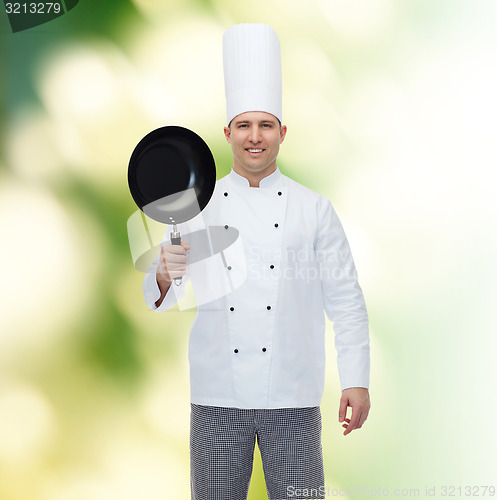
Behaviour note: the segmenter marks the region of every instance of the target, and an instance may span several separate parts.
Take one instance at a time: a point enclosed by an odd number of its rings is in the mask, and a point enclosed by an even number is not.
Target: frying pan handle
[[[174,231],[170,233],[171,244],[174,245],[181,245],[181,235],[179,231]],[[178,277],[173,279],[174,282],[176,286],[177,286],[181,285],[182,281],[182,277]]]

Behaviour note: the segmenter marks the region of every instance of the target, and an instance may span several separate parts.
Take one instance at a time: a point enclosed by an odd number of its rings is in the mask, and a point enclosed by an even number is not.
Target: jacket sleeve
[[[363,294],[358,282],[357,273],[348,242],[341,223],[329,200],[323,197],[318,205],[319,228],[315,249],[320,271],[323,301],[325,311],[329,319],[334,322],[335,341],[338,368],[342,390],[352,387],[369,387],[370,355],[368,317]]]

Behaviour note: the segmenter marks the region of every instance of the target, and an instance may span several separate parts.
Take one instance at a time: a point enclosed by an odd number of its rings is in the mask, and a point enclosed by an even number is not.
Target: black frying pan
[[[131,156],[128,169],[128,183],[131,194],[138,207],[149,217],[159,222],[173,225],[171,236],[171,244],[181,245],[181,234],[177,231],[176,224],[188,221],[200,213],[208,203],[214,190],[216,179],[216,172],[214,158],[209,148],[202,138],[190,130],[179,126],[166,126],[155,130],[146,135],[135,148]],[[176,278],[174,283],[181,284],[181,278]]]

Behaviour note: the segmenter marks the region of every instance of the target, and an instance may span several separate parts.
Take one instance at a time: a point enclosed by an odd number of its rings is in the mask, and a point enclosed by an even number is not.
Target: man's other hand
[[[370,401],[368,389],[360,387],[355,387],[343,390],[340,400],[339,413],[339,422],[344,422],[342,426],[345,430],[343,434],[346,435],[353,431],[352,430],[361,428],[367,418],[370,407]],[[352,411],[351,418],[347,418],[347,407],[351,407]]]

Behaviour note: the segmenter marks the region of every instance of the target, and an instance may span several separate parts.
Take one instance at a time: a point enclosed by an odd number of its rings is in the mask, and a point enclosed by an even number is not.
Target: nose
[[[261,141],[261,136],[259,128],[257,125],[253,125],[250,129],[249,138],[250,142],[254,144],[255,144]]]

